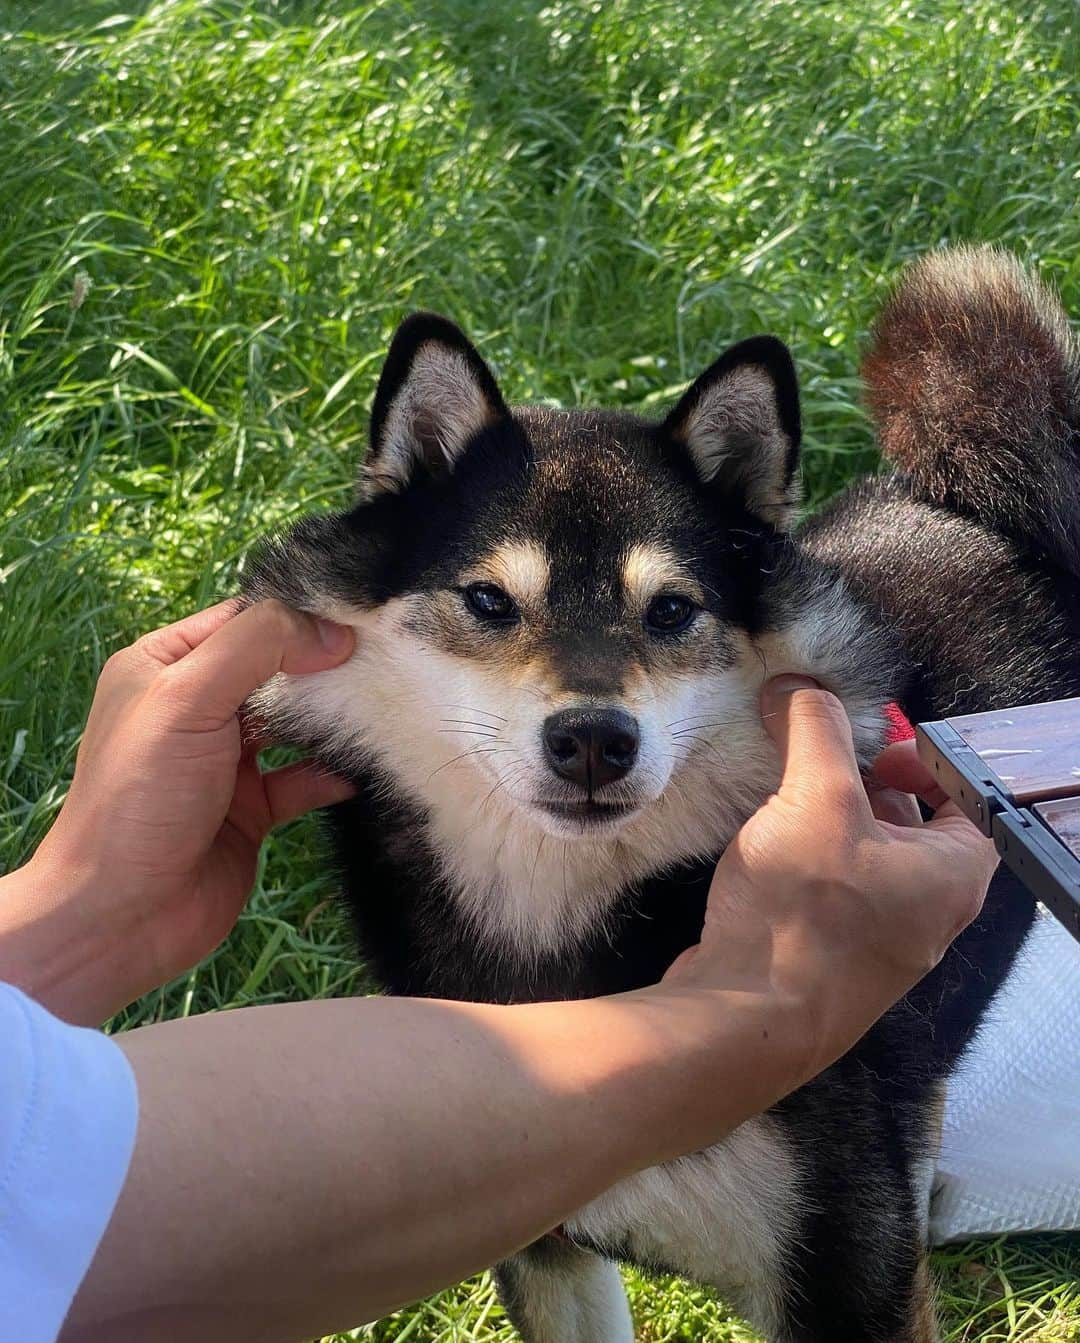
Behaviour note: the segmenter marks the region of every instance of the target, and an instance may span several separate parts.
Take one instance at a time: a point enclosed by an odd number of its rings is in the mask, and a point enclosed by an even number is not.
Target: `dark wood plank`
[[[947,719],[1022,807],[1046,799],[1080,796],[1080,698],[1065,700]]]
[[[1066,798],[1036,804],[1033,809],[1053,833],[1076,857],[1080,860],[1080,797]]]

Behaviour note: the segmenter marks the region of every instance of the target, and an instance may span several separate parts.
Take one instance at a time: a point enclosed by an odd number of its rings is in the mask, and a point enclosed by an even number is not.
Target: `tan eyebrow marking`
[[[700,602],[703,596],[700,586],[687,572],[684,566],[669,548],[659,545],[647,545],[639,543],[630,548],[625,558],[622,577],[628,604],[636,609],[644,608],[650,599],[661,591],[670,590]]]
[[[509,542],[501,545],[482,559],[470,570],[468,581],[488,581],[501,587],[522,604],[536,606],[544,601],[550,578],[550,564],[542,548],[534,542]]]

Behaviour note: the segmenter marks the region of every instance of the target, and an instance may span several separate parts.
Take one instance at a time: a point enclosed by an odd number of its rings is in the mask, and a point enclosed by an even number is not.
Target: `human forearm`
[[[239,1319],[250,1337],[287,1340],[372,1318],[484,1266],[535,1238],[626,1173],[713,1141],[802,1080],[803,1057],[792,1014],[753,994],[683,992],[675,987],[591,1002],[512,1007],[377,998],[271,1007],[147,1028],[122,1038],[138,1079],[142,1112],[136,1154],[118,1209],[71,1316],[67,1339],[186,1338],[197,1324],[200,1338],[232,1337]]]

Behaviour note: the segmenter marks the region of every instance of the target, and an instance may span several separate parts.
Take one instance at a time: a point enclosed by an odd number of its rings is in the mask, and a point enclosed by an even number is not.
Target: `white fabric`
[[[1050,915],[1042,909],[1011,973],[991,1007],[982,1030],[949,1084],[945,1110],[943,1140],[931,1206],[930,1239],[934,1243],[1005,1232],[1080,1229],[1080,944]]]
[[[135,1139],[137,1104],[135,1081],[128,1062],[118,1046],[101,1032],[66,1025],[10,985],[0,984],[0,1339],[21,1343],[53,1343],[109,1220],[125,1177]]]

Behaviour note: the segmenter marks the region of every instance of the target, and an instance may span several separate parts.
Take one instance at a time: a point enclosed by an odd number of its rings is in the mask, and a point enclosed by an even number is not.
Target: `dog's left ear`
[[[489,368],[459,328],[447,318],[420,311],[401,323],[392,341],[373,402],[370,445],[361,479],[361,496],[371,498],[383,491],[400,491],[418,478],[437,479],[448,476],[469,444],[483,430],[509,414]]]
[[[800,496],[799,472],[800,416],[797,378],[793,362],[785,345],[773,336],[752,337],[732,347],[694,382],[664,422],[663,431],[686,449],[702,481],[739,495],[748,510],[782,532],[791,527]]]

